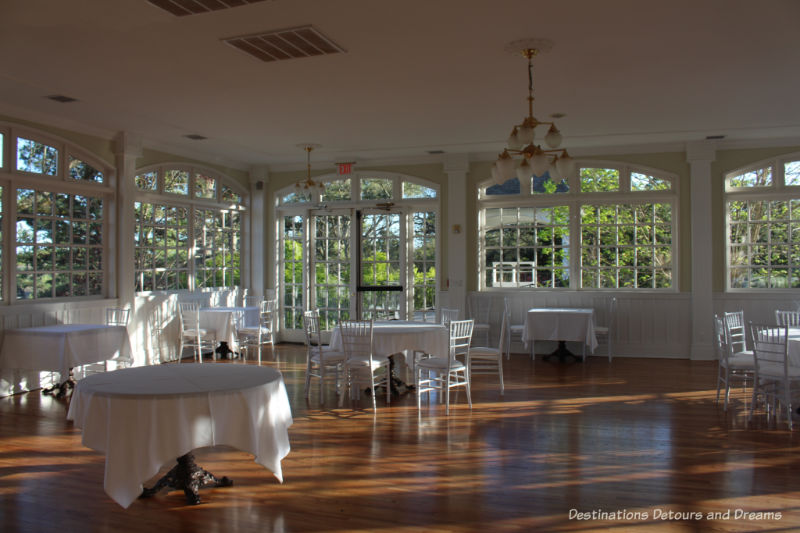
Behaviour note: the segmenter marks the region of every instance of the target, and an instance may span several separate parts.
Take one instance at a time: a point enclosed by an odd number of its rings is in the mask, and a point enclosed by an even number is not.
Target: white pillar
[[[447,199],[447,226],[440,229],[448,235],[448,247],[447,251],[448,267],[445,284],[448,291],[446,306],[460,309],[462,318],[466,316],[466,210],[467,188],[467,173],[469,169],[469,162],[466,154],[446,154],[444,162],[444,169],[448,176]]]
[[[134,207],[135,185],[134,180],[137,160],[142,154],[141,139],[128,133],[122,132],[116,136],[114,146],[117,174],[116,178],[117,198],[114,220],[116,227],[114,234],[116,241],[113,245],[117,249],[110,251],[111,259],[114,263],[109,265],[110,269],[115,275],[115,295],[118,299],[120,306],[133,308],[135,296],[135,279],[134,244],[135,220]]]
[[[687,142],[687,160],[690,165],[691,221],[691,251],[692,293],[691,304],[692,330],[691,359],[711,359],[715,358],[713,336],[714,327],[713,318],[712,268],[712,223],[711,210],[712,204],[711,163],[715,160],[716,143],[712,141]]]
[[[266,275],[265,266],[268,260],[266,256],[266,237],[273,234],[266,231],[266,192],[269,179],[269,170],[265,165],[251,168],[250,174],[249,241],[249,269],[248,284],[254,295],[264,295],[264,291],[267,286],[265,282]]]

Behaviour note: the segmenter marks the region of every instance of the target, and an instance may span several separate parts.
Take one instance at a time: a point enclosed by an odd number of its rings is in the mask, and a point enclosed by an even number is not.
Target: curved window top
[[[608,195],[612,194],[635,195],[650,193],[676,192],[677,180],[675,176],[660,171],[608,162],[580,162],[578,176],[554,180],[547,172],[541,176],[531,176],[530,181],[522,185],[516,177],[501,184],[494,183],[488,180],[482,183],[480,190],[480,198],[484,199],[523,196],[547,197],[553,195],[586,195],[599,194]],[[797,168],[797,180],[800,185],[800,168]]]
[[[79,147],[68,142],[34,130],[0,125],[0,170],[51,179],[109,186],[108,179],[113,174],[113,167],[105,163],[95,156],[90,155]],[[6,160],[6,154],[11,157]]]
[[[313,179],[322,185],[321,192],[303,189],[291,185],[276,192],[276,200],[279,205],[286,206],[309,204],[319,202],[346,202],[371,204],[375,203],[429,200],[438,199],[439,193],[437,185],[424,179],[394,173],[382,172],[355,172],[345,177],[337,174],[318,176]]]
[[[762,161],[752,165],[734,170],[725,175],[725,188],[727,192],[766,192],[787,187],[800,187],[800,152],[780,157]]]
[[[141,169],[134,178],[137,189],[143,192],[160,193],[182,197],[188,199],[222,203],[242,207],[244,195],[232,181],[221,174],[207,168],[168,164],[164,164]]]

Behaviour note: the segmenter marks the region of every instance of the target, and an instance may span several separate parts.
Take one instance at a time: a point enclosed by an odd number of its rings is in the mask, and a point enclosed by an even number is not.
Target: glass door
[[[332,330],[340,320],[350,319],[351,315],[351,214],[350,210],[329,212],[312,211],[313,226],[312,241],[312,256],[311,273],[313,281],[314,307],[319,309],[321,330]]]
[[[362,319],[372,319],[381,320],[406,318],[405,306],[404,277],[406,262],[406,231],[401,212],[389,210],[365,210],[357,212],[359,236],[358,245],[358,256],[357,315]]]

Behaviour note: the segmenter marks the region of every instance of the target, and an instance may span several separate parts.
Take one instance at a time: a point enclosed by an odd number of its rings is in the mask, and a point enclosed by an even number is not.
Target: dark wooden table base
[[[150,489],[145,488],[140,497],[145,498],[152,496],[165,488],[176,489],[183,489],[188,504],[193,505],[200,504],[199,489],[207,486],[222,487],[232,486],[234,482],[227,477],[218,478],[196,464],[192,452],[177,458],[177,464]]]

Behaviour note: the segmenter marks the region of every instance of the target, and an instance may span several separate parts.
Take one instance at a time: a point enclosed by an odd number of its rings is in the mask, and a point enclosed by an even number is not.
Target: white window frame
[[[730,201],[783,201],[800,200],[800,185],[785,185],[785,164],[789,162],[800,161],[800,151],[761,160],[724,173],[724,189],[723,206],[725,230],[725,291],[733,293],[741,292],[750,293],[761,291],[767,291],[771,294],[786,293],[795,293],[799,289],[790,287],[784,288],[758,287],[731,287],[731,238]],[[762,169],[772,166],[772,185],[753,187],[734,187],[730,185],[730,180],[745,173]],[[791,264],[786,268],[792,268]]]
[[[486,283],[487,267],[485,263],[485,214],[487,208],[502,207],[548,207],[565,206],[569,208],[570,262],[569,266],[570,272],[569,287],[557,288],[535,287],[514,287],[518,289],[533,291],[625,291],[638,293],[653,292],[679,292],[679,208],[680,193],[678,176],[665,171],[644,166],[605,160],[578,160],[579,173],[567,179],[568,192],[545,194],[532,192],[532,177],[528,186],[520,183],[520,194],[486,195],[486,189],[496,184],[489,178],[478,183],[478,249],[479,291],[507,291],[510,287],[488,287]],[[581,206],[606,204],[613,205],[632,205],[646,203],[660,203],[672,205],[672,286],[668,288],[605,288],[581,287]],[[619,191],[580,192],[580,170],[584,168],[595,168],[614,169],[619,171]],[[631,173],[639,173],[653,176],[670,183],[670,190],[647,191],[631,190]]]
[[[157,172],[156,191],[141,189],[134,183],[134,202],[161,205],[171,207],[183,207],[188,209],[188,219],[187,226],[188,236],[187,251],[189,260],[188,269],[188,291],[201,290],[197,283],[194,257],[196,228],[195,223],[196,209],[209,209],[223,211],[240,211],[240,234],[239,242],[240,266],[239,277],[241,285],[244,278],[244,266],[249,256],[248,242],[245,237],[249,226],[249,192],[235,180],[214,169],[200,165],[190,165],[183,163],[166,162],[137,168],[132,179],[141,174],[152,172]],[[186,195],[164,192],[164,172],[172,170],[185,171],[189,173],[188,191]],[[215,198],[202,198],[194,196],[195,186],[195,177],[197,173],[215,178],[217,182]],[[237,205],[225,203],[221,198],[223,184],[230,188],[241,197],[241,203]],[[137,295],[153,292],[175,291],[177,289],[155,289],[151,291],[137,291]],[[142,271],[137,263],[134,267],[135,275]]]
[[[304,235],[303,276],[305,285],[303,289],[303,305],[306,310],[310,308],[315,288],[315,277],[309,271],[311,260],[307,251],[312,239],[311,217],[313,212],[329,210],[337,212],[347,208],[352,212],[351,227],[355,229],[356,221],[355,210],[373,209],[382,204],[390,203],[393,211],[400,210],[404,213],[407,226],[403,228],[407,250],[406,255],[408,264],[413,266],[413,213],[419,211],[434,212],[436,217],[436,234],[440,236],[441,212],[441,186],[423,178],[400,173],[379,171],[355,171],[347,175],[332,173],[312,177],[314,181],[320,183],[349,179],[351,188],[350,200],[322,201],[320,193],[315,191],[308,202],[281,203],[282,198],[297,190],[294,184],[275,190],[273,199],[276,211],[276,257],[278,264],[276,275],[280,294],[280,326],[286,340],[301,341],[300,332],[286,328],[284,312],[284,301],[285,289],[283,276],[284,260],[284,233],[283,222],[285,216],[302,216],[304,221]],[[360,200],[360,184],[362,178],[371,179],[392,179],[392,200]],[[411,182],[435,190],[436,198],[402,198],[402,182]],[[413,307],[413,267],[405,269],[406,275],[404,282],[407,309]],[[436,266],[437,278],[435,299],[439,301],[439,282],[441,274],[441,240],[437,238],[436,249]],[[351,279],[357,274],[355,269],[356,259],[354,252],[356,248],[351,246]],[[351,295],[351,314],[355,309],[355,295]],[[351,243],[356,238],[355,231],[351,231]]]
[[[46,132],[8,122],[0,122],[0,132],[3,136],[2,151],[2,165],[0,169],[0,185],[3,189],[3,235],[2,274],[3,286],[2,303],[9,305],[28,305],[40,303],[66,302],[102,299],[113,296],[114,290],[111,272],[114,271],[114,259],[111,252],[114,248],[112,233],[117,210],[116,173],[114,165],[70,141]],[[102,293],[94,295],[20,299],[16,299],[16,220],[17,216],[16,189],[32,189],[45,192],[94,197],[103,200],[102,241]],[[23,138],[51,146],[59,152],[55,175],[17,170],[17,138]],[[68,159],[70,154],[103,173],[103,183],[75,180],[69,174]],[[63,272],[73,273],[72,269]]]

